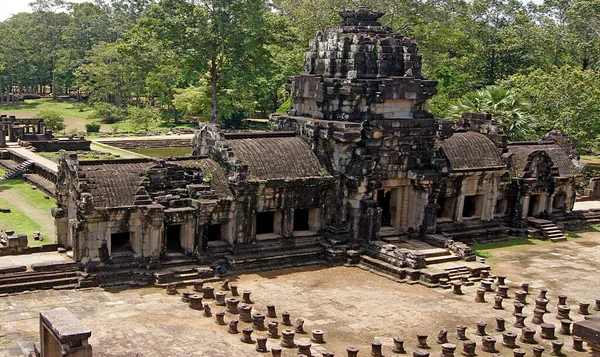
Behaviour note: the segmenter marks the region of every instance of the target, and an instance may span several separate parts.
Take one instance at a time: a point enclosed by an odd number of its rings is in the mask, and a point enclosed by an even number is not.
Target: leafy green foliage
[[[64,121],[64,117],[59,113],[55,111],[49,110],[41,110],[34,118],[39,118],[44,120],[45,126],[50,130],[57,132],[65,129],[66,127]]]
[[[98,123],[94,121],[95,122],[90,123],[85,125],[86,131],[86,132],[91,133],[99,132],[101,127],[101,124]]]
[[[128,106],[127,111],[127,119],[135,130],[140,130],[148,131],[152,125],[156,123],[158,119],[157,115],[152,109],[146,108],[142,108],[135,106]]]
[[[531,112],[537,119],[532,126],[539,135],[553,129],[559,129],[565,132],[572,140],[577,149],[583,152],[600,152],[600,146],[600,95],[600,73],[590,70],[581,70],[568,65],[548,71],[539,69],[527,75],[518,75],[510,78],[509,83],[514,86],[515,90],[531,103]]]
[[[98,102],[93,105],[93,112],[90,116],[90,118],[98,120],[104,123],[109,124],[116,123],[121,121],[125,118],[125,114],[124,110],[112,104],[102,102]]]
[[[201,87],[189,86],[191,87],[180,89],[176,89],[173,98],[173,103],[175,107],[186,115],[195,116],[205,115],[204,116],[207,122],[207,117],[205,113],[210,104],[210,100],[206,92],[206,87]]]
[[[504,132],[511,141],[521,141],[534,139],[533,133],[530,129],[532,118],[528,113],[530,106],[516,90],[507,88],[500,86],[488,86],[480,90],[469,92],[462,97],[450,103],[445,113],[437,113],[450,119],[458,120],[464,112],[485,113],[492,114],[493,119],[501,126]]]

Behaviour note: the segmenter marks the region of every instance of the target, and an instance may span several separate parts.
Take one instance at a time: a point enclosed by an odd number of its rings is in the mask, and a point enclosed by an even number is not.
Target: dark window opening
[[[446,198],[444,197],[439,197],[437,201],[437,209],[436,214],[437,218],[441,218],[444,217],[444,209],[446,202]]]
[[[309,209],[295,209],[294,212],[294,221],[293,230],[296,231],[305,231],[309,230]]]
[[[274,233],[274,212],[261,212],[256,214],[256,234],[263,234]]]
[[[182,249],[180,238],[181,236],[181,225],[174,225],[170,226],[167,226],[166,231],[167,229],[166,243],[167,247],[167,251],[180,252]]]
[[[466,196],[464,200],[463,213],[463,218],[466,218],[474,216],[477,211],[477,196]]]
[[[221,240],[221,225],[219,224],[213,224],[211,225],[207,225],[206,233],[207,241],[210,242],[217,241]]]
[[[381,226],[391,226],[391,216],[390,207],[391,195],[391,191],[384,192],[386,190],[377,190],[377,201],[382,210],[381,222]]]
[[[120,233],[111,233],[111,253],[120,252],[127,252],[132,250],[130,240],[130,232],[124,232]]]

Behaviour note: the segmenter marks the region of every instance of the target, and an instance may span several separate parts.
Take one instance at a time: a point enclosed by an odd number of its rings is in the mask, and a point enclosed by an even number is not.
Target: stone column
[[[530,195],[525,195],[525,197],[523,199],[522,209],[522,213],[521,217],[525,219],[527,218],[528,213],[529,209]]]
[[[0,146],[1,148],[6,147],[6,137],[3,129],[0,128]]]
[[[465,197],[462,191],[456,199],[456,204],[455,209],[454,220],[458,222],[462,222],[463,218],[463,213]]]

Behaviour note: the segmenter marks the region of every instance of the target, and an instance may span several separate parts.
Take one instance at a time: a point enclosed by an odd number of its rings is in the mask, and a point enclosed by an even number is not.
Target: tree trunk
[[[217,73],[216,64],[213,60],[213,64],[211,68],[211,110],[210,123],[216,123],[218,116],[218,112],[217,103],[218,105],[217,92],[218,77]]]

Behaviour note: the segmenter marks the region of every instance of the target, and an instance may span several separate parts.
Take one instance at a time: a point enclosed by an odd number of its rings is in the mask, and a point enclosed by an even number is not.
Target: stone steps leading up
[[[48,278],[39,280],[6,284],[0,286],[0,294],[7,293],[14,293],[21,292],[29,290],[34,290],[51,289],[55,287],[59,287],[67,285],[72,285],[78,287],[79,277],[76,273],[67,273],[70,275],[64,277],[56,278]]]
[[[440,256],[426,257],[425,260],[428,266],[435,264],[448,262],[457,261],[461,260],[461,257],[450,253],[447,254],[442,256]]]
[[[399,282],[406,282],[406,270],[389,263],[383,261],[366,255],[361,255],[361,259],[358,265],[358,267],[362,269],[390,279]]]
[[[536,228],[540,229],[544,237],[548,238],[550,241],[555,242],[566,241],[567,239],[562,229],[557,226],[554,222],[547,220],[539,219],[535,218],[531,218],[527,221],[533,224]]]
[[[442,227],[438,228],[438,232],[446,238],[458,242],[470,244],[477,242],[499,241],[508,239],[509,228],[506,227],[494,222],[485,222],[481,221],[476,224],[474,223],[465,224],[461,227],[454,226],[446,228]]]
[[[17,167],[10,169],[5,175],[0,177],[0,181],[1,180],[9,179],[21,176],[24,173],[35,163],[32,161],[26,161],[21,163],[20,163]]]
[[[230,268],[234,271],[246,272],[270,270],[295,267],[318,264],[324,264],[324,251],[323,247],[313,245],[305,247],[290,250],[286,249],[272,250],[265,251],[261,250],[253,252],[248,252],[241,254],[231,254],[224,257],[227,261]]]

